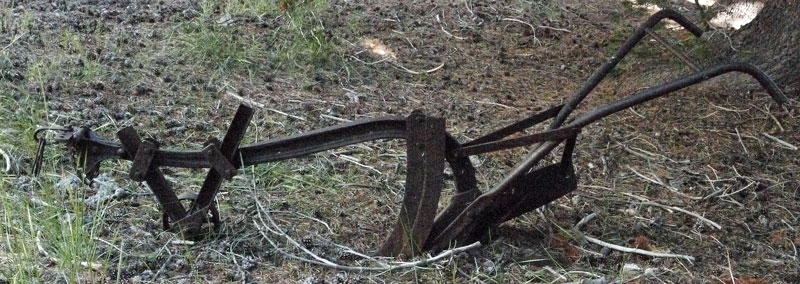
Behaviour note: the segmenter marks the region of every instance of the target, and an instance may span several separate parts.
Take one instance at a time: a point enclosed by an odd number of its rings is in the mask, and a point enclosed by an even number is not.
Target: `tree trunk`
[[[768,73],[784,90],[789,92],[790,96],[797,98],[800,90],[800,0],[766,0],[763,8],[754,19],[732,35],[732,39],[738,50],[732,55],[735,59],[752,63]]]

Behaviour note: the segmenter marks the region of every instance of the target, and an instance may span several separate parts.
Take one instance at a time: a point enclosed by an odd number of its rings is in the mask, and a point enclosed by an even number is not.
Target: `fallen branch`
[[[251,107],[259,108],[263,108],[266,106],[265,105],[254,100],[247,98],[242,97],[232,92],[225,92],[226,95],[235,99],[242,103]]]
[[[588,215],[583,218],[573,226],[573,230],[578,230],[584,225],[599,215],[595,212],[594,212]]]
[[[318,265],[332,269],[361,272],[370,271],[382,271],[382,272],[394,270],[421,267],[451,257],[456,254],[479,247],[482,243],[478,242],[465,246],[459,247],[444,251],[437,255],[429,258],[411,262],[402,262],[392,265],[378,262],[381,267],[349,266],[339,264],[324,258],[312,252],[292,238],[279,227],[270,216],[268,212],[259,201],[255,199],[258,218],[261,222],[260,226],[254,219],[253,224],[265,240],[277,251],[286,257],[308,263]],[[299,256],[289,252],[279,246],[270,237],[268,233],[274,234],[284,238],[286,241],[310,256],[312,259]]]
[[[408,73],[415,75],[419,75],[424,74],[435,72],[444,67],[444,63],[442,63],[438,66],[428,70],[420,71],[415,71],[407,68],[403,66],[398,63],[393,63],[393,65]]]
[[[776,137],[766,133],[762,133],[762,135],[784,146],[788,149],[795,151],[798,150],[798,147],[780,139]]]
[[[608,248],[620,251],[629,253],[633,253],[650,256],[656,257],[677,258],[682,258],[692,262],[696,259],[693,256],[677,254],[660,253],[643,250],[641,249],[625,247],[605,242],[601,240],[588,236],[584,235],[584,238],[588,241]]]
[[[690,211],[677,207],[665,205],[660,204],[652,202],[640,202],[639,204],[643,205],[647,205],[659,207],[667,209],[672,210],[678,211],[694,217],[715,228],[718,230],[722,229],[722,226],[717,223],[699,215],[699,214]]]

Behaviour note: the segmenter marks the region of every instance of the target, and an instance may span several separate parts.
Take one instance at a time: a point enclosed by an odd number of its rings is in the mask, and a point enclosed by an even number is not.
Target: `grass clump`
[[[0,211],[2,238],[2,254],[7,257],[2,273],[11,283],[36,283],[48,278],[62,279],[72,283],[98,282],[103,279],[108,259],[101,259],[94,238],[98,233],[104,214],[100,212],[90,212],[83,202],[83,191],[79,189],[61,193],[56,189],[52,180],[46,179],[37,180],[4,178],[0,183]]]
[[[0,175],[0,257],[0,274],[13,283],[39,283],[48,279],[54,281],[61,279],[69,283],[89,283],[100,282],[105,278],[108,256],[102,257],[95,242],[104,221],[105,209],[90,209],[84,203],[86,193],[83,187],[59,191],[55,185],[59,177],[49,176],[34,178],[27,176]],[[23,90],[13,94],[9,91],[3,91],[0,101],[0,116],[8,118],[6,126],[0,134],[0,148],[15,156],[32,157],[36,143],[30,138],[45,114],[44,102],[36,95],[26,94]],[[35,85],[37,80],[46,77],[43,72],[35,72],[38,68],[33,68],[31,79]],[[52,168],[43,172],[55,172]]]
[[[218,2],[203,2],[201,15],[181,27],[179,34],[179,52],[188,58],[208,64],[219,71],[224,71],[240,68],[250,71],[263,65],[269,66],[261,69],[276,72],[287,72],[293,77],[306,77],[311,73],[328,71],[335,72],[343,68],[345,61],[340,54],[337,42],[325,29],[322,18],[330,8],[328,1],[301,1],[285,0],[275,1],[253,0],[230,0]],[[254,22],[255,26],[241,25],[240,22]]]
[[[223,25],[212,21],[210,18],[202,17],[202,18],[184,25],[182,29],[179,41],[179,52],[189,59],[207,64],[220,71],[226,71],[235,68],[243,67],[248,68],[258,61],[263,51],[261,43],[252,35],[246,33],[240,29],[235,27]]]

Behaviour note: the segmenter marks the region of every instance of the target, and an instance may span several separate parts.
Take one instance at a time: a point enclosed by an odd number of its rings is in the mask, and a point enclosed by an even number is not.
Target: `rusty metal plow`
[[[391,117],[357,121],[251,145],[239,146],[254,111],[245,104],[239,107],[222,141],[212,138],[199,151],[181,151],[163,150],[153,141],[141,139],[133,128],[128,127],[117,132],[118,143],[99,137],[89,129],[56,129],[55,141],[65,143],[78,157],[89,179],[97,175],[101,161],[109,159],[131,160],[130,179],[147,183],[161,205],[164,227],[176,230],[191,238],[202,237],[204,222],[219,226],[220,218],[214,201],[223,179],[231,179],[240,167],[295,158],[357,143],[382,139],[405,139],[407,147],[407,172],[404,197],[397,221],[378,253],[387,256],[413,256],[425,251],[440,251],[452,246],[468,244],[481,239],[493,227],[551,202],[576,189],[577,181],[572,162],[576,138],[583,127],[614,113],[729,72],[741,72],[754,77],[776,102],[783,104],[789,101],[768,76],[755,67],[745,63],[731,63],[714,66],[664,84],[641,91],[567,121],[570,114],[596,86],[652,27],[663,18],[672,19],[697,36],[703,33],[700,29],[676,12],[665,10],[653,15],[623,45],[616,54],[593,75],[579,92],[566,103],[536,114],[466,143],[460,143],[445,130],[445,119],[414,111],[407,117]],[[470,156],[534,144],[532,151],[497,185],[485,192],[479,190]],[[208,173],[200,190],[196,195],[176,196],[161,171],[160,167],[209,168]],[[443,184],[445,162],[452,170],[457,190],[447,207],[436,214]],[[564,145],[559,163],[539,167],[539,163],[560,144]],[[552,121],[545,132],[509,137],[548,120]],[[34,134],[40,145],[34,172],[40,169],[42,148],[47,144],[39,132],[52,129],[43,129]],[[188,208],[181,205],[181,200],[192,200]]]

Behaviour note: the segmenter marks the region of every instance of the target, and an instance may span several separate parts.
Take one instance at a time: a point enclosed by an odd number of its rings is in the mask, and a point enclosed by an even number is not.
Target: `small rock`
[[[180,258],[175,261],[172,266],[174,270],[179,270],[185,267],[188,267],[188,262],[186,259],[182,258]]]
[[[628,273],[633,272],[637,272],[642,271],[642,269],[639,265],[632,263],[628,263],[624,264],[622,269],[623,273],[628,272]]]
[[[147,280],[151,279],[154,275],[154,273],[150,270],[144,270],[140,275],[141,279],[143,280]]]
[[[602,278],[594,279],[588,279],[583,282],[583,284],[606,284],[610,282],[604,277],[600,277]]]
[[[310,276],[306,278],[300,283],[305,284],[316,284],[320,283],[317,279],[312,276]]]
[[[488,259],[485,259],[482,263],[483,272],[491,275],[495,273],[497,269],[496,266],[496,264],[492,261]]]
[[[609,248],[605,247],[602,247],[600,251],[600,252],[604,257],[608,257],[611,252],[612,252]]]
[[[190,8],[185,10],[184,10],[182,14],[183,17],[188,20],[192,19],[198,16],[200,13],[194,9]]]
[[[344,272],[339,272],[330,279],[329,283],[341,284],[348,283],[348,278],[346,273]]]
[[[32,190],[33,186],[32,181],[31,183],[31,178],[27,176],[19,176],[16,180],[14,187],[20,190],[25,192],[29,192]]]
[[[243,270],[249,271],[254,269],[258,266],[258,262],[255,258],[251,256],[248,256],[243,259],[242,260],[240,265]]]
[[[55,185],[55,186],[59,193],[63,194],[67,194],[69,192],[79,188],[83,185],[81,179],[74,175],[68,175],[61,178]]]
[[[93,195],[88,197],[83,201],[89,208],[94,208],[103,203],[113,199],[119,200],[130,195],[116,183],[107,172],[94,179],[92,186],[98,191]]]
[[[194,270],[203,270],[206,266],[206,265],[205,261],[199,260],[197,261],[196,261],[194,266]]]

